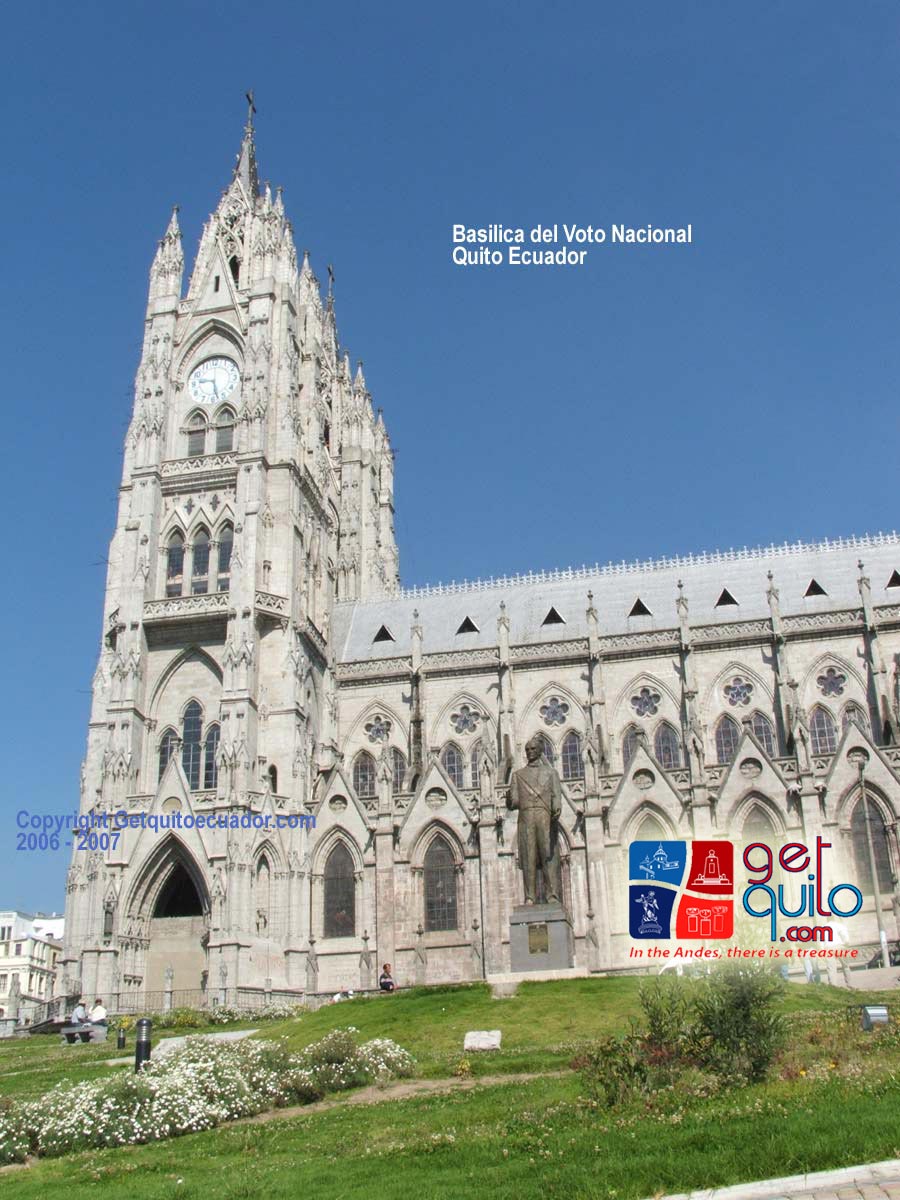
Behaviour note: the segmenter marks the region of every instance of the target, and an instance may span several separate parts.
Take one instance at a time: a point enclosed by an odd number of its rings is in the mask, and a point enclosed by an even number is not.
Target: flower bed
[[[184,1046],[163,1060],[149,1064],[141,1073],[74,1085],[60,1085],[36,1102],[7,1103],[0,1107],[0,1163],[22,1161],[28,1155],[56,1156],[88,1148],[146,1143],[212,1128],[220,1123],[292,1103],[309,1103],[330,1092],[411,1075],[415,1064],[409,1053],[387,1038],[358,1044],[354,1027],[336,1030],[298,1054],[289,1054],[279,1043],[247,1040],[226,1043],[190,1037]]]

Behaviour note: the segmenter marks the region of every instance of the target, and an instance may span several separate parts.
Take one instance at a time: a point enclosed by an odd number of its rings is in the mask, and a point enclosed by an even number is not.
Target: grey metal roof
[[[411,627],[417,610],[425,653],[496,646],[501,601],[505,602],[512,644],[533,644],[587,636],[587,592],[592,591],[601,636],[676,627],[677,584],[682,580],[692,626],[768,618],[767,573],[772,570],[783,615],[854,608],[860,605],[858,560],[863,559],[875,605],[900,601],[900,588],[885,588],[894,570],[900,571],[900,535],[890,533],[809,544],[798,544],[530,574],[502,579],[405,589],[391,596],[337,604],[332,629],[338,662],[376,660],[411,654]],[[651,616],[628,616],[638,597],[650,611]],[[825,596],[805,597],[813,578],[827,592]],[[550,608],[555,608],[565,623],[543,624]],[[477,628],[477,632],[456,632],[467,617]],[[726,588],[737,604],[716,605]],[[383,625],[394,640],[373,641]]]

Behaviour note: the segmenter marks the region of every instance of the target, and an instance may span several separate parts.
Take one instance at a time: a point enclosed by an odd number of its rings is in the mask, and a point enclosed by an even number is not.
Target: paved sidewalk
[[[900,1200],[900,1158],[878,1163],[724,1187],[700,1190],[661,1197],[657,1200]]]
[[[203,1038],[214,1041],[232,1041],[244,1039],[257,1032],[257,1028],[232,1031],[219,1031],[202,1034],[197,1034],[162,1038],[152,1043],[151,1060],[155,1061],[165,1057],[178,1048],[184,1045],[188,1037]],[[129,1055],[103,1061],[107,1064],[113,1066],[130,1065],[133,1061],[133,1057]]]

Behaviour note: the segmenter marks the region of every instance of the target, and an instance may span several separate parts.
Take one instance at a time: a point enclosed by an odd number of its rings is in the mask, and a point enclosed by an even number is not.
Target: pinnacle
[[[248,198],[254,201],[259,195],[259,181],[257,169],[255,150],[253,116],[256,110],[253,101],[253,91],[247,93],[247,97],[249,106],[247,122],[245,126],[240,150],[238,155],[233,177],[241,183]]]

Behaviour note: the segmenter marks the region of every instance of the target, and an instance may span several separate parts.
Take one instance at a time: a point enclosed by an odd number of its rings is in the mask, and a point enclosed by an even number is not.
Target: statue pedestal
[[[572,968],[574,964],[574,938],[569,918],[561,903],[555,903],[514,906],[510,919],[510,972],[554,971]]]

